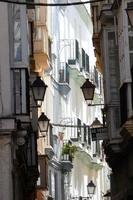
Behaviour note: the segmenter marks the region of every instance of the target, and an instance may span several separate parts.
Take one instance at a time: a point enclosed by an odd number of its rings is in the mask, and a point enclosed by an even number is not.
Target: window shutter
[[[87,140],[87,129],[85,123],[84,125],[84,141],[86,144]]]
[[[77,119],[77,126],[80,126],[78,127],[77,128],[77,135],[78,139],[81,139],[81,126],[80,128],[81,124],[81,120],[79,119]]]
[[[82,49],[82,67],[85,71],[85,52],[83,48]]]
[[[50,125],[49,132],[50,142],[50,144],[53,148],[53,132],[52,125]]]
[[[79,44],[77,40],[76,41],[76,46],[75,44],[76,48],[76,59],[79,60]]]
[[[99,87],[98,80],[98,73],[96,69],[97,68],[94,68],[95,80],[96,86]]]
[[[88,130],[88,145],[91,145],[91,134],[89,126],[87,130]]]
[[[30,103],[29,86],[29,77],[27,68],[23,69],[25,68],[16,68],[12,69],[12,78],[13,86],[14,102],[14,113],[18,115],[19,114],[29,114],[30,110]]]
[[[89,73],[90,68],[89,63],[89,57],[87,53],[85,56],[86,60],[85,65],[86,65],[85,70]]]

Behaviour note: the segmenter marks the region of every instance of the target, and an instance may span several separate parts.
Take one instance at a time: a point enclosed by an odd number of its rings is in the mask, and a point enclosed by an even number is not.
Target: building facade
[[[108,140],[104,140],[104,149],[106,156],[107,163],[108,163],[112,170],[111,179],[111,199],[132,199],[132,166],[132,152],[131,148],[132,142],[132,106],[133,102],[132,95],[132,47],[132,28],[128,20],[126,9],[130,6],[131,1],[107,1],[103,3],[96,3],[92,4],[92,11],[94,28],[93,33],[93,40],[97,57],[97,65],[102,68],[103,72],[104,85],[105,103],[105,107],[104,109],[106,118],[106,122],[108,130]]]
[[[29,4],[27,0],[27,5],[12,4],[3,2],[0,3],[0,39],[1,43],[0,50],[0,119],[0,156],[1,160],[0,169],[0,200],[32,200],[36,199],[40,200],[49,199],[59,200],[82,199],[88,196],[86,186],[91,179],[96,186],[95,200],[100,200],[105,192],[109,187],[109,181],[106,175],[109,175],[109,170],[104,161],[104,157],[102,153],[102,145],[101,141],[93,141],[90,126],[96,117],[102,122],[101,107],[96,106],[92,107],[87,105],[84,99],[81,88],[84,82],[88,79],[96,86],[95,94],[93,103],[99,103],[103,104],[102,76],[101,69],[95,67],[95,59],[91,37],[93,32],[89,7],[87,8],[83,5],[76,7],[58,6],[54,7],[42,6],[36,6]],[[40,107],[37,106],[32,94],[31,87],[39,75],[39,80],[45,81],[48,87],[46,93],[45,98]],[[38,119],[43,112],[50,120],[50,124],[48,132],[42,132],[38,126]],[[51,1],[51,3],[57,3],[57,1]],[[39,1],[44,4],[44,0]]]
[[[35,199],[35,190],[36,182],[38,178],[39,174],[38,170],[37,151],[37,146],[36,141],[37,135],[32,124],[32,116],[31,118],[32,111],[30,107],[32,103],[30,100],[30,66],[29,57],[31,53],[30,31],[30,27],[29,25],[32,19],[30,14],[29,9],[26,5],[22,6],[20,5],[1,2],[0,4],[1,16],[0,25],[1,29],[0,34],[1,45],[0,52],[0,75],[1,84],[0,93],[1,98],[0,109],[0,119],[1,123],[0,134],[0,145],[1,143],[0,154],[1,161],[0,168],[0,174],[1,178],[0,185],[0,200],[31,199]]]
[[[96,186],[96,194],[94,195],[94,199],[101,199],[103,195],[109,187],[109,179],[104,177],[105,174],[109,174],[109,169],[104,162],[104,156],[101,154],[102,150],[102,145],[101,141],[92,141],[90,126],[97,117],[102,123],[102,117],[101,110],[103,102],[102,75],[95,67],[95,59],[92,42],[92,31],[93,31],[90,12],[84,5],[79,6],[58,6],[47,9],[47,22],[49,45],[51,54],[50,67],[49,69],[45,71],[45,81],[48,86],[44,103],[44,111],[50,120],[52,128],[53,142],[53,148],[54,154],[48,165],[48,182],[49,186],[44,198],[62,199],[66,200],[71,199],[79,199],[88,196],[87,191],[87,184],[92,179]],[[101,102],[101,106],[88,106],[84,99],[82,92],[81,87],[87,78],[94,84],[96,85],[95,95],[93,103],[100,104]],[[51,1],[51,3],[55,3],[55,1]],[[45,143],[44,148],[47,146]]]

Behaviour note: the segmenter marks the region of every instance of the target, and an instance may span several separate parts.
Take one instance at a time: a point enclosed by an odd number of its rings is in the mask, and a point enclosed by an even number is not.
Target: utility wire
[[[17,1],[13,0],[0,0],[0,2],[7,3],[17,4],[21,5],[36,6],[51,6],[49,7],[56,6],[69,6],[78,5],[82,5],[90,3],[101,2],[106,0],[91,0],[83,2],[79,2],[65,3],[37,3],[25,1],[21,1],[15,0]]]
[[[87,128],[88,127],[89,128],[91,126],[87,125],[86,126],[82,125],[73,125],[61,124],[57,124],[53,123],[50,125],[60,127],[64,127],[77,128]]]

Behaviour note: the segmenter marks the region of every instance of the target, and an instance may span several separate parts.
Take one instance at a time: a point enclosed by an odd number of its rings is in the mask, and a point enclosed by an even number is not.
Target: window
[[[81,120],[79,119],[77,119],[77,126],[80,126],[78,127],[77,128],[77,136],[80,141],[81,139]]]
[[[29,79],[28,70],[25,68],[14,68],[13,70],[12,68],[12,73],[13,89],[14,105],[14,114],[29,114],[30,108],[29,101],[30,103],[29,92]]]
[[[133,33],[131,32],[130,31],[129,40],[129,46],[130,60],[130,67],[132,67],[133,65]]]
[[[20,8],[19,6],[15,6],[14,11],[15,15],[14,13],[14,59],[17,63],[18,62],[22,60],[22,51],[21,36],[21,27],[20,12]]]
[[[128,35],[129,33],[129,51],[130,63],[130,67],[132,67],[133,63],[133,31],[131,27],[130,26],[129,24]]]
[[[125,82],[120,89],[120,104],[121,118],[121,124],[125,123],[125,122],[127,119],[127,85]]]
[[[132,81],[131,85],[132,97],[132,110],[133,108],[133,64],[131,70],[131,75]]]
[[[29,27],[29,55],[32,56],[33,56],[33,22],[30,22],[28,23]]]
[[[69,52],[68,59],[68,64],[76,64],[76,61],[79,62],[79,44],[77,40],[72,40],[74,39],[70,40],[69,39],[70,47],[69,45],[69,50],[68,54]]]
[[[50,144],[53,148],[53,132],[52,125],[50,123],[49,134],[50,140]]]
[[[84,141],[86,144],[87,140],[87,128],[85,124],[84,125]]]
[[[97,69],[96,71],[96,66],[94,69],[95,82],[97,87],[99,87],[98,74]]]
[[[83,48],[82,49],[82,67],[85,71],[85,52]]]
[[[57,173],[54,174],[55,186],[55,200],[58,200],[58,177]]]
[[[86,72],[90,73],[89,72],[90,68],[89,63],[89,58],[88,54],[84,55],[86,56],[86,61],[85,65],[86,67],[85,68]]]
[[[69,85],[69,68],[67,63],[62,63],[64,62],[60,63],[61,67],[61,69],[59,71],[59,82],[62,83],[68,83]]]
[[[76,43],[76,59],[79,60],[79,44],[77,40],[75,41]]]
[[[89,127],[87,128],[88,138],[88,145],[91,145],[91,132]]]
[[[47,190],[48,188],[48,159],[46,155],[40,155],[38,156],[39,174],[40,174],[37,184],[37,188],[41,189],[45,190],[43,189]]]
[[[35,133],[33,132],[29,132],[28,134],[29,136],[27,144],[27,154],[26,152],[27,158],[27,165],[30,166],[35,166],[37,164],[37,160],[36,147],[36,140]]]

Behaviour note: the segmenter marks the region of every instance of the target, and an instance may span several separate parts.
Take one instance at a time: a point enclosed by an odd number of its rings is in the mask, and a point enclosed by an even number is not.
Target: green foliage
[[[73,145],[69,143],[67,143],[63,145],[62,151],[62,155],[67,154],[68,154],[72,157],[74,157],[75,153],[76,153],[77,149],[76,145]]]

